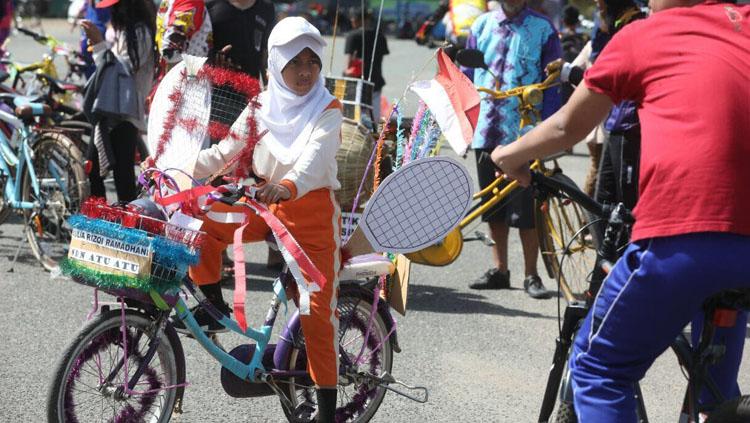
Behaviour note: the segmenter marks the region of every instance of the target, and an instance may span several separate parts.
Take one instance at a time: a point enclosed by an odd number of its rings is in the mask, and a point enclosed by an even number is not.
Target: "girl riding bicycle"
[[[280,20],[269,36],[269,87],[260,97],[261,106],[255,114],[261,131],[267,131],[253,152],[252,173],[263,183],[259,184],[256,199],[269,205],[269,210],[280,219],[326,279],[321,291],[311,293],[309,315],[302,316],[302,326],[305,336],[310,374],[317,387],[318,421],[333,422],[336,405],[336,387],[338,380],[338,318],[335,314],[340,263],[340,210],[332,192],[339,187],[335,157],[340,143],[342,116],[340,103],[326,90],[320,71],[322,54],[325,43],[318,30],[302,18],[294,17]],[[219,283],[221,272],[221,254],[232,240],[233,232],[243,224],[232,217],[246,209],[215,203],[201,227],[209,236],[202,247],[200,263],[191,269],[190,276],[212,303],[228,314],[228,307],[224,304]],[[243,143],[226,139],[199,154],[192,174],[198,178],[206,177],[223,168],[243,148]],[[263,241],[271,231],[260,217],[251,214],[247,219],[242,242]],[[204,312],[196,311],[196,320],[210,331],[216,332],[220,326]],[[239,119],[243,121],[248,109]]]

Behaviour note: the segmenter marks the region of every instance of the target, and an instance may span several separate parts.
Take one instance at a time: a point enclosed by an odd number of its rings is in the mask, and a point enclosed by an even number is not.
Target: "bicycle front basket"
[[[73,229],[68,256],[60,265],[62,272],[77,282],[107,290],[132,289],[148,292],[153,290],[161,294],[174,293],[180,286],[189,266],[198,262],[200,246],[203,241],[204,233],[183,228],[119,207],[106,205],[99,201],[85,203],[81,214],[73,216],[67,221]]]

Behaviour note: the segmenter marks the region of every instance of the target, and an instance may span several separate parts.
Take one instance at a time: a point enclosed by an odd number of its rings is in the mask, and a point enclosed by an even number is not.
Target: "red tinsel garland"
[[[171,138],[171,134],[177,123],[176,117],[179,109],[182,103],[184,83],[187,78],[187,72],[184,68],[180,75],[180,82],[173,92],[168,96],[172,106],[167,113],[167,117],[164,121],[163,130],[159,138],[155,156],[154,157],[155,162],[162,155]]]
[[[242,134],[231,132],[231,126],[217,122],[210,122],[207,131],[212,139],[223,139],[227,138],[246,143],[239,155],[238,165],[235,171],[235,176],[242,177],[249,176],[252,172],[252,160],[254,148],[259,139],[255,117],[255,112],[259,105],[257,98],[260,93],[260,85],[257,80],[246,74],[235,70],[204,65],[198,73],[195,78],[208,78],[212,86],[228,86],[234,91],[246,97],[252,112],[247,115],[246,126],[246,132]],[[194,118],[176,119],[182,103],[187,77],[186,69],[181,72],[181,80],[169,97],[172,106],[168,112],[164,122],[163,131],[159,138],[154,160],[157,160],[164,152],[171,139],[172,132],[177,125],[191,132],[198,130],[199,122]]]

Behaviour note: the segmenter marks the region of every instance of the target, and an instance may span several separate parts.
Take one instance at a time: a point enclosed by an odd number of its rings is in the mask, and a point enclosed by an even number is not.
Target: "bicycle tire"
[[[730,400],[726,401],[722,404],[708,416],[706,423],[745,423],[750,421],[750,395],[746,395]]]
[[[4,223],[12,212],[12,208],[7,204],[4,198],[3,194],[0,198],[0,224]],[[8,176],[0,175],[0,186],[5,187]]]
[[[340,316],[339,337],[340,354],[346,353],[351,357],[357,355],[361,347],[359,343],[351,345],[356,339],[346,337],[352,330],[364,338],[372,306],[372,292],[355,285],[342,285],[340,289],[337,310]],[[342,383],[345,378],[339,377],[338,407],[336,413],[336,422],[367,422],[374,416],[382,402],[387,390],[382,387],[369,388],[363,384],[357,386],[353,383]],[[360,369],[365,368],[372,374],[380,376],[383,371],[391,372],[393,360],[392,346],[387,337],[388,331],[380,313],[376,313],[367,344],[367,349],[371,350],[381,346],[377,354],[372,354]],[[314,387],[309,377],[305,380],[290,379],[284,392],[288,400],[296,407],[304,401],[314,404],[316,400]],[[291,353],[289,359],[289,368],[307,369],[307,363],[304,352],[304,338],[301,334],[296,339],[300,340]],[[292,416],[286,408],[282,406],[289,422],[311,422],[315,420],[301,419],[297,416]],[[354,387],[354,393],[349,393],[349,388]]]
[[[559,282],[559,287],[568,302],[583,299],[588,286],[588,277],[596,262],[596,250],[591,236],[588,230],[580,231],[585,227],[587,220],[581,207],[576,203],[568,199],[551,196],[543,201],[537,200],[535,210],[536,228],[541,256],[549,276]],[[568,179],[568,183],[575,185],[573,181],[563,175],[556,176]]]
[[[104,312],[85,325],[61,356],[56,365],[47,399],[48,421],[53,422],[126,421],[145,421],[164,423],[169,421],[177,398],[176,390],[160,388],[177,385],[179,368],[175,354],[174,343],[179,341],[176,334],[162,333],[157,351],[136,387],[140,391],[158,390],[156,393],[119,398],[117,389],[125,378],[123,366],[118,368],[117,363],[121,357],[123,338],[127,343],[129,352],[128,375],[132,375],[142,360],[149,341],[154,335],[155,323],[149,316],[134,310],[125,310],[126,336],[121,329],[121,309]],[[117,369],[113,381],[108,381],[104,369]],[[89,399],[97,405],[92,408],[82,407]],[[152,417],[148,421],[144,418],[148,414]],[[108,416],[102,416],[104,409]],[[107,403],[107,407],[102,407],[102,403]]]
[[[89,182],[84,170],[82,154],[71,139],[63,134],[50,132],[43,133],[33,147],[34,158],[32,162],[37,179],[40,183],[40,194],[42,198],[35,198],[29,172],[25,172],[22,179],[22,200],[28,202],[45,201],[56,201],[60,206],[46,207],[37,214],[33,214],[32,210],[24,210],[24,220],[26,224],[26,236],[34,255],[46,270],[50,271],[57,267],[58,261],[66,256],[70,238],[70,230],[65,227],[67,218],[79,211],[82,203],[89,195]],[[57,179],[51,173],[53,169],[66,177]],[[59,180],[67,182],[67,186],[61,188]]]

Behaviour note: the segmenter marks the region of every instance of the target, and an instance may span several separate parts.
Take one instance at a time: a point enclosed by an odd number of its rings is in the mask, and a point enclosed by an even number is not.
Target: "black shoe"
[[[497,289],[510,289],[510,271],[502,272],[498,269],[494,268],[489,270],[477,280],[469,285],[469,288],[478,290]]]
[[[316,390],[317,403],[318,407],[318,413],[315,422],[320,423],[335,423],[336,408],[337,402],[337,389],[321,389]]]
[[[524,280],[524,289],[529,296],[536,299],[547,299],[551,297],[550,292],[546,290],[539,276],[535,275],[528,275]]]
[[[193,314],[198,324],[205,334],[211,334],[228,332],[228,329],[222,325],[209,314],[206,310],[199,306],[193,306],[190,310]],[[191,334],[182,320],[180,320],[177,316],[173,316],[171,320],[172,325],[178,333],[187,334]]]

